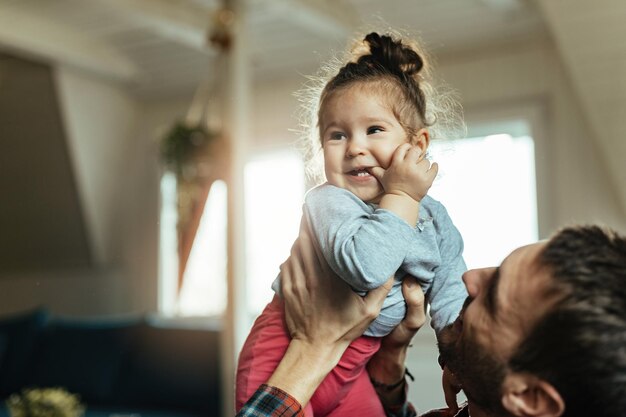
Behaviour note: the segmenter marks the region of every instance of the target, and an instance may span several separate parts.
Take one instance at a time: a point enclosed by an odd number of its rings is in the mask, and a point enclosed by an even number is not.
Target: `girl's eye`
[[[344,137],[345,139],[345,134],[341,132],[332,132],[329,137],[330,140],[342,140]]]
[[[368,136],[370,134],[375,134],[383,132],[384,130],[382,127],[378,126],[373,126],[368,128],[367,132]]]

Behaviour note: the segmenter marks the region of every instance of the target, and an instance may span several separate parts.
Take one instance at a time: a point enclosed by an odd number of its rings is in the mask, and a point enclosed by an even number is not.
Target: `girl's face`
[[[381,185],[370,172],[371,167],[388,168],[394,151],[400,145],[408,141],[407,134],[383,98],[377,93],[357,84],[334,93],[326,99],[320,117],[320,132],[324,156],[325,174],[329,183],[352,192],[363,201],[371,203],[378,203],[384,191]]]

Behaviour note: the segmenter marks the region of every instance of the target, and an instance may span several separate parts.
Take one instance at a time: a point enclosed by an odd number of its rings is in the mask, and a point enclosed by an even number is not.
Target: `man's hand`
[[[372,168],[371,172],[381,184],[386,194],[394,195],[404,197],[409,197],[419,203],[424,197],[432,185],[438,171],[438,165],[427,160],[419,147],[407,143],[401,145],[395,150],[388,168],[376,167]]]
[[[393,350],[406,349],[417,332],[424,324],[426,320],[425,307],[425,300],[424,293],[414,277],[408,276],[403,280],[402,291],[407,307],[405,318],[400,323],[390,334],[382,339],[382,350]]]
[[[347,345],[362,334],[372,321],[377,317],[383,302],[393,283],[392,279],[382,286],[370,292],[364,297],[358,295],[332,271],[319,251],[310,232],[305,218],[303,218],[298,239],[294,244],[289,258],[281,266],[281,276],[282,292],[284,299],[287,324],[292,338],[313,344],[335,344],[339,343]]]
[[[303,217],[299,235],[286,262],[281,265],[281,282],[285,308],[286,321],[292,339],[286,353],[272,376],[267,383],[288,392],[302,404],[306,404],[324,378],[338,362],[349,343],[361,335],[378,314],[383,302],[393,283],[393,277],[384,285],[370,292],[364,297],[359,296],[343,281],[333,273],[318,250],[308,227],[307,220]]]
[[[451,372],[447,366],[444,366],[442,378],[442,384],[446,403],[452,415],[457,413],[458,409],[457,394],[461,391],[461,387],[455,375]]]
[[[392,385],[403,379],[405,375],[405,361],[408,348],[413,337],[426,321],[424,294],[414,277],[408,276],[404,278],[402,289],[407,306],[406,316],[400,324],[388,335],[383,338],[380,349],[371,359],[368,363],[367,368],[370,378],[387,385]],[[400,384],[397,389],[390,391],[376,390],[384,407],[396,404],[402,404],[404,400],[404,384]]]

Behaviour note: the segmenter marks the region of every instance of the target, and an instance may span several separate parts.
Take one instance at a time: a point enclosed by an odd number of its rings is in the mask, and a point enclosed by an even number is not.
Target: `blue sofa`
[[[176,328],[158,326],[142,317],[119,320],[94,320],[64,319],[51,316],[44,308],[9,317],[0,318],[0,399],[27,387],[63,387],[71,392],[79,394],[86,407],[85,417],[108,417],[112,415],[139,415],[143,417],[186,417],[219,416],[221,412],[219,330]],[[9,415],[4,404],[0,409],[0,416]]]

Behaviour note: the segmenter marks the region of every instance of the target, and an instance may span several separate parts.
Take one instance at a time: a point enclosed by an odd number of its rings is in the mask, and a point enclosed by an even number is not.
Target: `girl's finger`
[[[422,158],[422,152],[420,148],[416,146],[411,146],[411,148],[407,151],[405,159],[408,162],[417,164]]]
[[[428,179],[430,180],[434,180],[437,175],[438,171],[438,164],[435,162],[433,162],[430,166],[430,168],[427,173],[428,175]]]
[[[412,146],[408,143],[404,143],[404,144],[399,145],[393,153],[391,163],[397,163],[404,160],[406,155],[406,154],[411,147]]]

